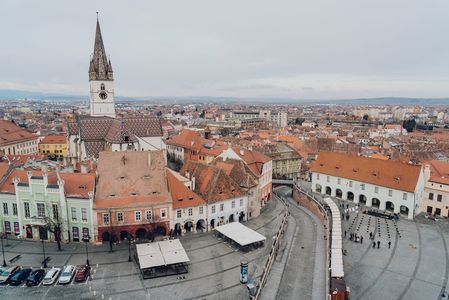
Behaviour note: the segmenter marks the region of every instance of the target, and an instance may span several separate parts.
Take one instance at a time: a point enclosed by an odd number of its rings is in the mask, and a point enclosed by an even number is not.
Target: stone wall
[[[325,224],[326,226],[326,217],[324,212],[322,212],[314,200],[311,199],[302,193],[300,193],[296,188],[294,189],[293,190],[293,198],[297,204],[305,208],[314,214],[316,217],[320,219],[324,226]]]

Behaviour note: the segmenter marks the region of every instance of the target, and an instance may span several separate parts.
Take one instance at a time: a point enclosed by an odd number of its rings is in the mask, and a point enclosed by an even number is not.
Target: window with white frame
[[[6,217],[8,214],[8,203],[4,202],[3,205],[3,213]]]
[[[188,216],[192,216],[193,214],[193,208],[188,208]]]
[[[141,221],[141,212],[139,211],[135,211],[135,221]]]
[[[75,207],[72,207],[71,210],[71,215],[72,221],[77,221],[77,211]]]
[[[317,173],[316,175],[316,179],[319,180],[320,178],[320,174]]]
[[[17,204],[15,203],[12,204],[13,208],[13,216],[17,216],[18,215]]]
[[[211,212],[212,214],[216,213],[216,208],[214,204],[211,208]]]
[[[393,195],[393,191],[390,189],[388,192],[388,196],[392,197],[391,196]]]
[[[58,205],[56,204],[52,204],[53,219],[56,220],[60,219],[59,218],[59,216]]]
[[[83,222],[87,222],[87,208],[81,208],[82,220]]]
[[[108,213],[104,213],[106,214],[103,214],[103,224],[109,224],[110,220],[110,217]]]
[[[182,210],[178,209],[180,210],[177,210],[177,218],[181,218],[182,216]]]
[[[221,203],[220,206],[220,210],[221,212],[224,211],[224,203]]]
[[[124,220],[124,216],[123,212],[117,212],[117,221],[119,222],[123,222]]]
[[[29,204],[28,202],[24,202],[24,208],[25,218],[30,218],[30,209]]]
[[[199,209],[199,214],[203,214],[203,206],[200,206]]]
[[[349,187],[352,187],[353,185],[353,181],[349,181]]]
[[[407,193],[403,193],[403,200],[407,200]]]
[[[240,207],[244,206],[243,205],[244,200],[242,199],[240,199]]]
[[[160,210],[162,220],[163,218],[164,220],[167,216],[167,211],[165,208]]]
[[[379,192],[379,187],[376,186],[374,189],[374,192],[377,193]]]
[[[327,176],[326,180],[328,181],[326,182],[330,182],[330,176]]]
[[[146,220],[150,221],[151,219],[152,221],[152,211],[151,210],[147,210],[146,213]]]
[[[361,186],[360,184],[361,190],[365,190],[365,184],[361,184]]]
[[[234,208],[235,208],[235,200],[233,200],[231,204],[231,207]]]
[[[341,178],[338,178],[337,181],[338,184],[341,184]]]
[[[42,203],[38,203],[36,204],[37,210],[37,216],[40,218],[44,218],[45,216],[45,205]]]

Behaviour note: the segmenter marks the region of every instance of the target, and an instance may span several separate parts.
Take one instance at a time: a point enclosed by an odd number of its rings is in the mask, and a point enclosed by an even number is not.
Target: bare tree
[[[59,204],[57,207],[58,207],[56,211],[50,211],[49,207],[50,206],[46,205],[47,210],[45,215],[43,218],[45,224],[45,228],[51,233],[54,235],[56,243],[57,243],[58,251],[62,250],[61,246],[62,234],[64,228],[62,220],[60,216],[59,208]]]

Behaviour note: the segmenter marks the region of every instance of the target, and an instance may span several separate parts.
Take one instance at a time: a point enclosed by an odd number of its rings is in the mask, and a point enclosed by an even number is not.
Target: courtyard
[[[352,211],[349,220],[342,221],[342,232],[346,231],[346,237],[343,237],[343,249],[347,251],[344,260],[345,281],[351,289],[351,299],[363,300],[388,299],[448,299],[447,290],[449,267],[449,261],[447,249],[447,243],[449,239],[449,223],[447,219],[441,219],[437,221],[425,218],[422,214],[411,220],[401,217],[397,222]],[[350,233],[356,233],[358,237],[363,236],[363,244],[349,240]],[[337,206],[340,202],[344,206],[354,207],[354,204],[348,201],[337,201]],[[374,239],[370,241],[370,232],[373,232]],[[372,241],[377,242],[374,249]],[[378,249],[377,241],[381,242]]]
[[[89,245],[89,258],[92,268],[92,280],[84,283],[71,283],[66,286],[55,285],[47,287],[41,285],[36,287],[0,285],[0,293],[4,299],[143,299],[244,299],[248,297],[247,286],[239,282],[240,262],[243,258],[249,262],[249,270],[250,280],[256,280],[260,277],[272,243],[272,239],[279,227],[284,209],[283,204],[278,201],[272,201],[263,210],[262,214],[257,218],[245,223],[245,225],[255,230],[267,238],[265,246],[249,252],[242,252],[233,247],[223,240],[216,237],[212,232],[204,233],[189,233],[179,238],[190,259],[189,273],[178,276],[172,276],[143,280],[141,276],[135,261],[128,262],[128,244],[124,243],[114,246],[114,252],[108,253],[109,247],[107,243],[97,246]],[[9,240],[5,252],[7,262],[17,255],[21,255],[20,259],[8,265],[19,265],[25,267],[39,268],[43,256],[41,243],[33,241],[17,240]],[[85,244],[72,243],[63,245],[63,251],[58,252],[54,243],[45,243],[46,255],[51,257],[47,267],[85,264],[86,260]],[[132,251],[134,256],[134,245]]]

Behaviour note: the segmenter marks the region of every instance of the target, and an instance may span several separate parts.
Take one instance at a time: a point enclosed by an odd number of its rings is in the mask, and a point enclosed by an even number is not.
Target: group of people
[[[373,242],[372,241],[373,248],[376,248],[376,244],[378,249],[380,248],[380,243],[379,239],[377,242],[373,239],[375,239],[375,235],[371,232],[370,233],[370,238]],[[391,241],[388,241],[388,248],[391,248]]]
[[[356,233],[350,233],[350,237],[349,238],[351,241],[363,243],[363,236],[356,235],[358,234]],[[344,233],[345,237],[347,236],[347,232],[345,229]]]

